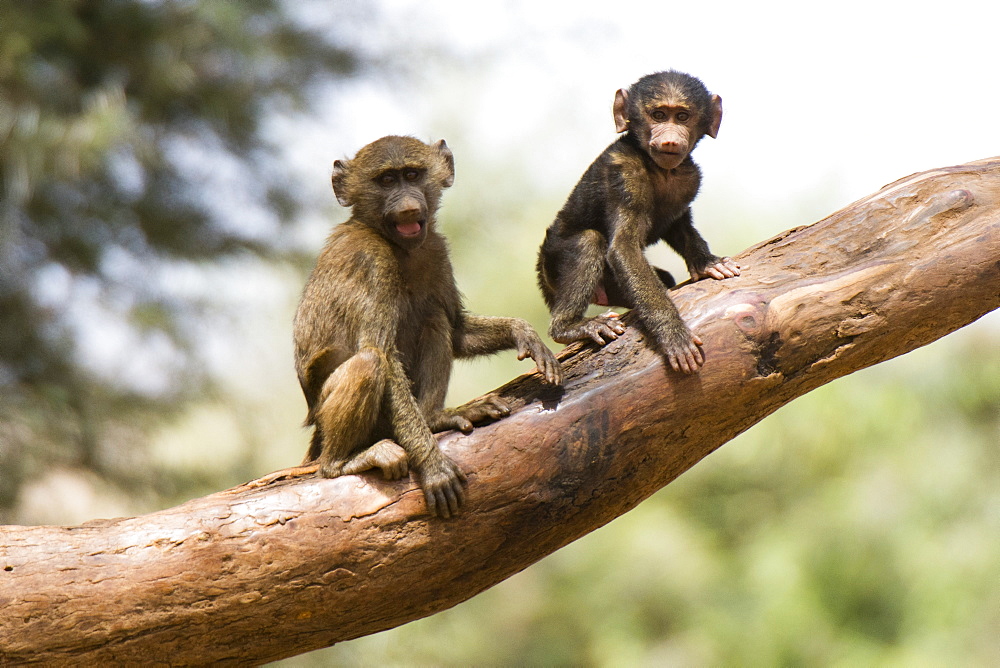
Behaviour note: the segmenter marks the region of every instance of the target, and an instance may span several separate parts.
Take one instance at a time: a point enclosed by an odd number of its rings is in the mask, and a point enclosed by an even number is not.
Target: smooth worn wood
[[[3,527],[0,536],[0,663],[260,663],[393,627],[456,605],[632,508],[728,440],[794,398],[836,378],[927,344],[1000,306],[1000,162],[999,158],[918,174],[899,181],[813,225],[789,231],[741,253],[742,276],[724,281],[704,280],[673,292],[681,313],[704,340],[707,363],[697,376],[668,372],[635,327],[602,350],[576,343],[562,354],[568,377],[562,395],[528,375],[500,388],[518,407],[510,417],[466,435],[451,432],[441,438],[442,448],[469,474],[468,501],[458,518],[448,521],[429,517],[419,486],[409,479],[388,484],[370,475],[327,480],[273,476],[146,516],[93,522],[77,527]]]

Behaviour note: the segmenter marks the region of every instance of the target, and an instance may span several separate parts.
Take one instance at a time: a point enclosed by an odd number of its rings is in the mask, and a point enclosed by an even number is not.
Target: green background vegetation
[[[470,38],[461,26],[430,30],[448,11],[399,4],[93,0],[0,4],[0,522],[64,524],[156,510],[297,463],[305,449],[304,404],[291,367],[290,320],[304,277],[330,225],[345,218],[328,191],[329,163],[382,134],[405,131],[427,139],[445,136],[457,155],[458,179],[446,196],[440,224],[451,241],[458,279],[470,311],[526,317],[542,332],[548,320],[533,280],[534,255],[544,229],[587,163],[611,138],[605,79],[568,83],[540,97],[535,86],[499,123],[483,81],[565,70],[545,48],[593,67],[581,51],[612,49],[614,35],[560,16],[545,23],[523,2],[504,6],[522,41],[468,54]],[[935,344],[818,389],[758,424],[634,510],[476,598],[431,618],[284,662],[299,665],[996,665],[1000,653],[1000,320],[995,313]],[[782,181],[748,193],[746,119],[758,100],[733,102],[719,143],[698,147],[707,182],[694,212],[701,230],[718,252],[732,253],[795,225],[808,223],[899,176],[943,163],[893,165],[893,123],[883,122],[874,136],[887,136],[860,187],[817,148],[795,171],[821,174],[799,191]],[[532,366],[504,355],[456,366],[449,404],[486,392]],[[636,68],[684,67],[725,79],[726,65],[661,54],[654,67],[616,52],[600,59],[626,84]],[[783,141],[790,151],[828,135],[832,126],[806,125]],[[885,111],[903,126],[919,112],[903,102]],[[859,89],[880,81],[873,65],[854,73]],[[656,249],[655,261],[682,275],[677,257]],[[818,79],[798,82],[803,97],[826,85]],[[529,71],[509,58],[518,46],[528,52]],[[959,126],[940,142],[964,142],[970,134]],[[998,152],[986,140],[967,160]],[[551,28],[560,20],[574,27],[567,35]],[[729,62],[737,73],[755,63]]]

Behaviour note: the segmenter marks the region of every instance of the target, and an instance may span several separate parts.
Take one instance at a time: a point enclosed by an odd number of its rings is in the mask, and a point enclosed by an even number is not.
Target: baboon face
[[[381,139],[365,147],[350,161],[334,161],[332,182],[339,204],[354,207],[354,218],[372,226],[393,243],[406,250],[413,250],[423,243],[438,207],[442,190],[452,185],[454,178],[454,162],[452,154],[444,139],[430,146],[412,137],[389,136]]]
[[[709,93],[698,79],[682,73],[672,71],[645,76],[627,90],[617,90],[613,109],[617,132],[631,132],[656,165],[667,170],[679,167],[704,134],[716,138],[721,123],[722,113],[721,97]]]

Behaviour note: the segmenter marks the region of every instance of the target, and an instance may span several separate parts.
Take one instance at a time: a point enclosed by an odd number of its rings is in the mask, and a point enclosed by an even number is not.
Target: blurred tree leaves
[[[274,0],[231,2],[224,0],[62,0],[47,2],[1,0],[0,5],[0,472],[0,509],[10,505],[20,483],[44,462],[68,461],[101,471],[111,459],[134,463],[127,457],[102,455],[104,445],[112,441],[133,449],[150,408],[161,411],[206,388],[206,372],[190,351],[198,336],[199,316],[212,310],[212,298],[191,287],[190,272],[231,257],[276,258],[289,250],[281,234],[303,197],[283,173],[268,132],[269,118],[307,111],[311,92],[326,82],[355,73],[363,63],[349,48],[338,46],[330,31],[292,15],[292,5]],[[124,480],[131,474],[128,465],[117,467]]]

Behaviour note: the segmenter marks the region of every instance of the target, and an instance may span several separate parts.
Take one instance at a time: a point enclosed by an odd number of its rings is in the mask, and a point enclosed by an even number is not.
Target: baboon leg
[[[550,336],[557,342],[567,344],[577,340],[591,340],[602,346],[624,333],[624,325],[613,316],[601,315],[590,318],[583,316],[590,303],[606,302],[607,298],[603,284],[607,243],[604,237],[596,230],[587,230],[564,241],[559,252],[566,264],[562,270],[560,284],[554,294],[552,312],[553,317],[549,330]]]
[[[333,371],[323,384],[315,416],[317,432],[309,455],[318,460],[321,476],[334,477],[342,475],[345,464],[353,459],[356,452],[370,443],[385,395],[388,368],[384,355],[377,348],[367,347],[361,349]],[[316,445],[320,451],[315,453]]]

